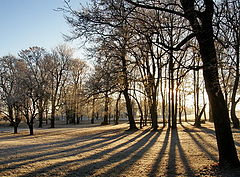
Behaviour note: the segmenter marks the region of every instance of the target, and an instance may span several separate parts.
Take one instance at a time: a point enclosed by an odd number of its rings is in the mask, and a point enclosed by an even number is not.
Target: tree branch
[[[161,8],[161,7],[154,6],[143,4],[138,3],[131,0],[124,0],[127,2],[137,7],[149,9],[157,10],[173,14],[183,17],[185,17],[185,15],[183,13],[169,9],[165,8]]]

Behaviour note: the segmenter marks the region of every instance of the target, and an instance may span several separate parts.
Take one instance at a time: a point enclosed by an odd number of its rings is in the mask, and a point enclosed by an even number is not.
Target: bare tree
[[[230,124],[229,116],[227,106],[222,93],[219,81],[218,70],[218,64],[214,42],[213,17],[215,11],[214,6],[214,1],[212,0],[197,1],[193,0],[179,0],[181,1],[169,4],[168,2],[164,3],[160,3],[159,6],[155,5],[148,4],[150,3],[145,4],[130,0],[125,0],[128,2],[138,7],[153,9],[170,13],[182,17],[185,21],[189,23],[191,27],[193,32],[186,38],[181,41],[175,49],[177,49],[183,45],[188,41],[194,37],[197,39],[199,46],[200,53],[203,64],[203,74],[206,88],[211,106],[215,127],[218,148],[219,154],[219,162],[220,166],[225,167],[235,167],[240,165],[237,154],[232,135]],[[177,8],[175,9],[168,8],[174,5],[182,8],[183,12]]]
[[[225,55],[225,61],[229,60],[232,61],[229,68],[231,68],[230,72],[229,73],[234,76],[233,77],[234,79],[231,97],[230,99],[231,103],[231,107],[230,111],[231,115],[231,119],[233,123],[233,127],[235,128],[239,128],[240,126],[239,121],[236,115],[236,106],[240,99],[236,99],[238,87],[239,85],[239,77],[240,47],[240,23],[239,25],[240,15],[239,9],[240,7],[240,2],[235,0],[223,0],[220,5],[220,9],[221,13],[219,15],[218,13],[217,23],[219,24],[219,28],[220,32],[218,33],[220,40],[222,40],[221,44],[224,44],[222,48],[227,47],[229,48],[226,50],[220,50],[223,51],[227,51],[227,55]]]
[[[55,117],[56,109],[59,107],[62,91],[65,85],[67,77],[67,71],[69,66],[69,62],[72,57],[73,54],[73,50],[65,45],[59,45],[53,50],[51,55],[49,57],[49,65],[51,74],[50,79],[50,83],[51,89],[50,93],[51,97],[50,96],[51,108],[51,128],[55,128]]]
[[[4,115],[5,119],[9,121],[10,123],[14,128],[14,133],[17,133],[17,129],[19,124],[21,121],[20,113],[19,108],[19,104],[21,101],[19,98],[19,94],[17,91],[17,76],[16,69],[18,60],[16,57],[9,55],[11,56],[5,56],[0,59],[0,97],[3,104],[3,107],[1,111]]]

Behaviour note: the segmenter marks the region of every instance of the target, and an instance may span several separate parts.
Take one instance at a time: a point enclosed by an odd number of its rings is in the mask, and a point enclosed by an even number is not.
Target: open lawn
[[[171,177],[178,176],[240,176],[240,169],[229,171],[220,171],[216,166],[218,159],[217,149],[213,127],[213,124],[209,123],[203,124],[203,128],[194,128],[191,124],[187,123],[179,124],[177,130],[173,130],[159,127],[159,131],[152,131],[147,127],[138,131],[127,131],[129,125],[125,123],[119,125],[100,126],[94,125],[95,126],[78,125],[51,129],[47,128],[39,129],[35,129],[35,135],[29,136],[27,130],[22,130],[16,135],[7,131],[0,131],[0,176],[16,177],[37,176],[57,176],[61,177],[66,176],[132,176],[167,176]],[[235,143],[240,156],[240,130],[233,129]]]

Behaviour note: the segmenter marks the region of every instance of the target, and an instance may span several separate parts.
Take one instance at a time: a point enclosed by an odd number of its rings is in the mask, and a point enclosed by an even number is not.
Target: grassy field
[[[91,125],[87,124],[81,125],[62,125],[55,129],[44,128],[35,130],[35,135],[31,136],[28,135],[28,130],[22,127],[19,134],[12,134],[10,129],[4,126],[0,126],[0,176],[14,177],[39,176],[105,176],[167,176],[171,177],[178,176],[240,176],[240,170],[238,169],[231,171],[220,171],[216,166],[218,160],[218,156],[213,124],[209,123],[203,124],[203,128],[194,128],[191,124],[187,123],[179,124],[177,130],[173,130],[160,127],[158,131],[152,131],[147,127],[138,131],[127,131],[128,127],[128,123],[123,123],[119,125],[98,126],[98,124]],[[233,129],[234,138],[238,153],[240,156],[240,130]]]

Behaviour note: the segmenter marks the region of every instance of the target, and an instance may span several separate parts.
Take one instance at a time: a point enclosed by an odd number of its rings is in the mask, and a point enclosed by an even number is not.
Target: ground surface
[[[178,176],[240,176],[240,172],[238,169],[231,171],[221,171],[213,165],[217,163],[217,149],[212,123],[203,124],[203,128],[194,128],[191,124],[185,123],[182,125],[178,125],[178,129],[173,131],[166,128],[159,128],[159,131],[150,131],[148,127],[138,131],[125,131],[129,128],[127,123],[119,125],[101,126],[92,126],[80,125],[56,128],[52,129],[47,128],[35,130],[35,136],[28,136],[28,130],[21,130],[18,135],[12,134],[7,128],[0,127],[0,176],[16,177],[37,176],[102,176],[167,176],[171,177]],[[239,156],[240,154],[240,130],[233,129],[235,142]]]

